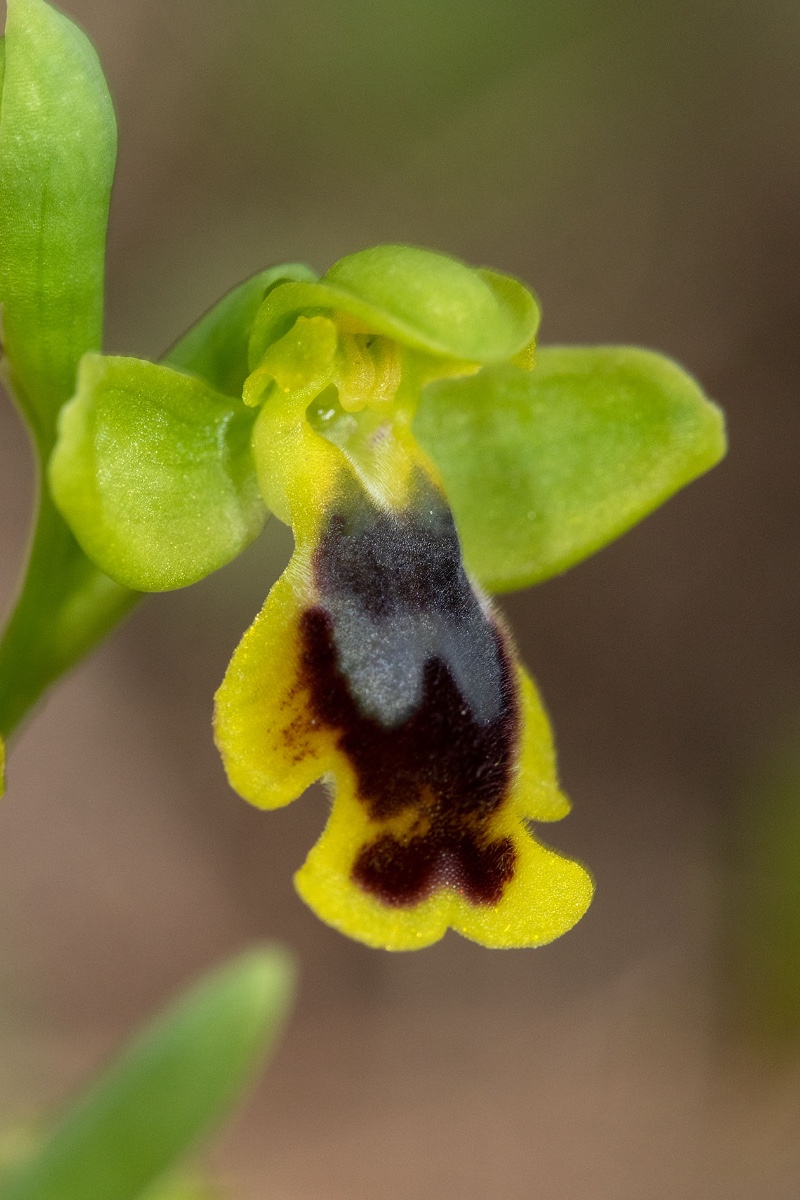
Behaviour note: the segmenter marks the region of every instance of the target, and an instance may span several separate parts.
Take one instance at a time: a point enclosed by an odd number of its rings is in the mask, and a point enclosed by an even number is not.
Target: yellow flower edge
[[[364,892],[350,877],[351,867],[362,845],[375,835],[374,823],[370,822],[349,780],[344,781],[336,779],[332,810],[325,830],[294,878],[296,890],[317,916],[341,932],[372,947],[395,951],[421,949],[439,941],[449,927],[468,939],[489,948],[528,948],[544,945],[560,937],[581,919],[591,902],[595,885],[585,867],[551,850],[534,839],[513,807],[506,808],[493,825],[492,834],[512,838],[517,855],[514,875],[496,904],[472,904],[452,886],[440,886],[428,898],[410,907],[390,906]]]

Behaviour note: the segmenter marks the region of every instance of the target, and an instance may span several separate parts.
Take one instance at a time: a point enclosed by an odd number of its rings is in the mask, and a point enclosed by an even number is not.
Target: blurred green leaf
[[[42,1131],[35,1122],[28,1120],[0,1129],[0,1187],[4,1184],[19,1167],[21,1163],[32,1158],[42,1143]]]
[[[206,1180],[194,1173],[181,1173],[177,1176],[161,1181],[141,1195],[141,1200],[222,1200],[222,1195],[219,1190]]]
[[[228,562],[258,535],[268,514],[259,492],[249,444],[254,415],[243,403],[211,389],[200,378],[137,359],[88,355],[81,361],[76,396],[62,409],[59,440],[49,466],[53,496],[87,554],[114,579],[143,591],[165,590],[191,584]]]
[[[268,346],[286,332],[296,314],[305,311],[346,313],[368,328],[424,353],[477,362],[496,362],[509,360],[532,341],[538,328],[539,307],[529,291],[513,278],[488,271],[474,269],[449,256],[404,245],[380,245],[346,257],[334,264],[318,283],[289,283],[275,289],[266,299],[257,316],[250,343],[249,366],[255,370]]]
[[[800,723],[795,718],[792,736],[772,750],[753,772],[732,811],[726,813],[726,837],[730,846],[723,897],[724,971],[721,981],[723,1005],[737,1032],[795,1050],[800,1040],[800,731]]]
[[[489,367],[473,377],[431,383],[423,392],[414,432],[440,469],[462,540],[467,565],[490,590],[497,592],[527,586],[561,572],[613,540],[721,458],[726,447],[722,414],[680,367],[660,355],[635,348],[599,347],[540,349],[533,373],[513,366]]]
[[[245,380],[248,374],[248,343],[254,319],[267,293],[281,282],[314,282],[317,278],[314,272],[303,264],[292,263],[269,268],[253,276],[228,293],[186,333],[166,355],[164,361],[174,367],[189,370],[199,375],[212,387],[231,396],[241,397]]]
[[[40,1150],[0,1187],[0,1200],[134,1200],[170,1171],[226,1113],[250,1082],[283,1025],[292,991],[293,971],[289,957],[279,949],[251,951],[200,982],[134,1041],[107,1073],[66,1114]]]
[[[45,1144],[47,1132],[40,1124],[29,1121],[9,1126],[0,1131],[0,1189],[18,1173],[23,1163],[29,1163]],[[161,1177],[141,1195],[141,1200],[222,1200],[222,1194],[204,1173],[191,1167],[180,1166],[177,1171]]]

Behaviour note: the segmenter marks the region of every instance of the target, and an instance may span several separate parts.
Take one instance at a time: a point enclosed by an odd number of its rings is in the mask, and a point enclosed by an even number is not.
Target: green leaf
[[[431,383],[424,391],[414,431],[439,468],[459,528],[468,567],[493,592],[523,587],[561,572],[613,540],[720,459],[726,448],[721,410],[705,399],[698,385],[673,362],[657,354],[634,348],[598,347],[541,349],[533,373],[511,366],[490,367],[472,377]]]
[[[286,283],[270,293],[258,313],[250,345],[249,366],[255,370],[268,346],[285,333],[299,312],[337,312],[347,314],[372,332],[382,334],[422,353],[479,363],[503,362],[515,356],[534,339],[539,323],[539,309],[530,292],[511,277],[471,268],[451,257],[408,246],[384,244],[344,258],[335,263],[318,283]]]
[[[289,281],[312,282],[318,278],[311,269],[302,264],[292,263],[269,268],[253,276],[228,293],[186,333],[166,355],[164,361],[177,368],[191,371],[199,375],[212,387],[231,396],[241,397],[245,380],[248,374],[248,343],[254,319],[266,295],[278,284]]]
[[[39,1153],[0,1188],[0,1200],[134,1200],[181,1161],[226,1113],[250,1082],[283,1025],[292,989],[293,971],[287,954],[274,948],[248,953],[204,980],[183,997],[129,1046],[101,1079],[68,1110]]]
[[[73,390],[77,363],[84,352],[101,348],[105,230],[116,151],[116,129],[112,106],[97,55],[81,30],[41,0],[7,0],[5,69],[0,117],[0,300],[3,306],[3,338],[13,389],[41,445],[52,441],[57,411]]]
[[[191,584],[229,561],[257,536],[268,514],[259,493],[249,442],[255,414],[238,401],[213,390],[198,377],[137,359],[88,355],[81,362],[76,396],[62,409],[59,440],[49,466],[52,495],[88,556],[113,578],[139,590],[165,590]]]

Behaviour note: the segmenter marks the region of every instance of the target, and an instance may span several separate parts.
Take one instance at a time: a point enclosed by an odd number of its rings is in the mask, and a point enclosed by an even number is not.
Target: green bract
[[[725,452],[723,413],[705,399],[697,383],[670,360],[646,350],[620,347],[541,349],[533,373],[510,366],[490,368],[468,379],[438,381],[425,388],[414,431],[439,468],[455,515],[468,565],[489,590],[504,591],[539,582],[571,566],[619,536],[684,485],[714,465]]]
[[[50,464],[51,487],[58,506],[77,533],[85,552],[112,577],[135,589],[151,591],[181,587],[196,581],[230,560],[258,534],[267,516],[252,466],[249,443],[254,416],[243,404],[211,389],[204,381],[170,368],[132,359],[86,355],[80,365],[77,394],[62,412],[59,442]]]
[[[102,337],[105,228],[116,155],[116,130],[113,110],[99,61],[88,40],[69,20],[39,0],[8,0],[5,71],[0,118],[0,298],[3,304],[3,342],[15,392],[39,438],[50,442],[57,410],[73,392],[75,365],[83,352],[100,349]]]

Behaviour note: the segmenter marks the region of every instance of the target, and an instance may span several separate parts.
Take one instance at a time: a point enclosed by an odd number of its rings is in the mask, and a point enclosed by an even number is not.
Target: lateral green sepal
[[[439,467],[457,522],[468,566],[488,589],[497,592],[523,587],[562,572],[619,536],[686,484],[714,465],[726,452],[722,412],[706,399],[697,383],[672,361],[657,354],[632,347],[540,349],[533,373],[510,365],[487,368],[472,377],[435,382],[424,389],[415,424],[415,434]]]
[[[110,577],[140,591],[168,590],[194,583],[234,558],[259,532],[268,514],[258,490],[249,444],[254,415],[242,403],[210,388],[202,379],[139,359],[87,355],[80,364],[77,395],[62,409],[58,442],[50,464],[50,484],[55,501],[87,555]]]

